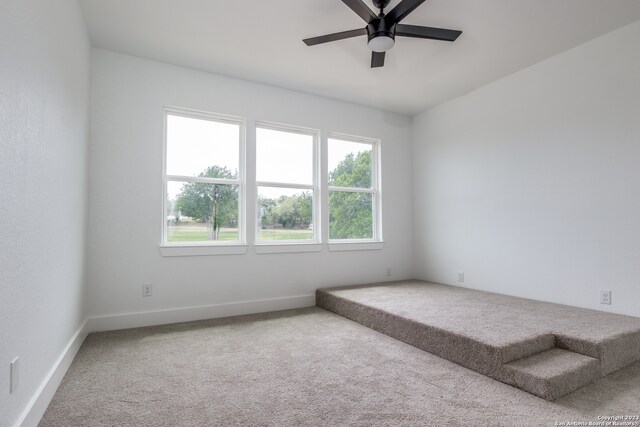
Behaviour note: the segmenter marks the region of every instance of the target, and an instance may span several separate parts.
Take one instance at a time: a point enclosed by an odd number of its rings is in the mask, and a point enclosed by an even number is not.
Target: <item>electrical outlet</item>
[[[458,282],[464,282],[464,273],[463,271],[459,271],[458,274]]]
[[[603,304],[611,305],[611,291],[609,290],[601,290],[600,293],[600,303]]]
[[[152,295],[153,290],[152,288],[152,284],[143,284],[142,287],[142,296],[145,297],[151,297]]]
[[[391,276],[391,268],[387,267],[386,270],[386,276],[389,277]]]
[[[11,394],[15,392],[19,384],[19,358],[17,357],[12,361],[10,363],[10,392]]]

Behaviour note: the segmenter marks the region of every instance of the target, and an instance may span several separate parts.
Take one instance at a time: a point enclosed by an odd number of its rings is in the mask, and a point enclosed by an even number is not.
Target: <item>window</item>
[[[167,108],[165,112],[165,150],[163,228],[163,241],[165,245],[185,246],[204,245],[230,245],[243,243],[244,237],[242,208],[243,203],[244,123],[242,119],[188,110]]]
[[[251,222],[255,228],[255,253],[303,252],[322,251],[325,238],[329,251],[382,249],[381,204],[379,159],[380,140],[331,133],[321,151],[328,156],[322,163],[327,165],[320,189],[320,149],[319,130],[265,122],[257,122],[255,128],[255,183],[255,207],[250,200],[248,205],[256,212]],[[160,250],[163,256],[184,256],[246,253],[245,120],[241,118],[167,106],[164,111],[165,126],[163,176],[162,237]]]
[[[263,122],[256,125],[256,153],[257,217],[256,242],[265,244],[284,243],[317,243],[319,239],[318,214],[317,155],[317,131],[289,126],[272,124]]]
[[[336,242],[381,241],[380,218],[380,202],[378,157],[379,141],[355,137],[335,136],[329,136],[328,141],[329,238],[330,242]]]

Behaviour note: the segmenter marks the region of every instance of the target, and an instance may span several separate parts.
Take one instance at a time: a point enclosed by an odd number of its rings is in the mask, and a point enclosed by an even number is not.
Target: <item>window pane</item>
[[[209,120],[190,118],[172,115],[167,115],[167,174],[171,175],[194,176],[207,176],[221,178],[238,178],[239,160],[240,126],[236,124],[225,123]]]
[[[312,220],[313,204],[313,191],[287,188],[259,187],[258,192],[257,240],[308,240],[314,237]]]
[[[372,188],[372,144],[359,143],[348,141],[332,139],[328,140],[328,159],[329,181],[329,186],[343,187]]]
[[[168,242],[223,241],[239,241],[238,222],[238,185],[209,184],[190,182],[179,182],[169,181],[167,185],[166,218],[167,231],[166,236]]]
[[[256,172],[258,181],[312,185],[313,181],[313,137],[312,135],[256,128]]]
[[[373,220],[372,201],[374,196],[370,193],[342,192],[330,192],[329,199],[329,239],[373,239]]]

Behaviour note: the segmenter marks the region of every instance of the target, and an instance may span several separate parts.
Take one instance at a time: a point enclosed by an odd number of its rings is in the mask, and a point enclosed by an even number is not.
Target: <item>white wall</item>
[[[97,316],[311,295],[319,287],[412,277],[412,252],[411,119],[369,108],[100,50],[94,50],[92,66],[92,126],[90,164],[90,213],[89,252],[90,314]],[[163,117],[162,109],[165,104],[246,117],[247,121],[248,165],[254,162],[254,125],[256,120],[266,120],[320,129],[325,139],[328,130],[382,139],[383,212],[385,245],[383,250],[352,252],[327,252],[287,254],[255,254],[251,246],[245,255],[182,257],[161,257],[158,248],[161,232]],[[153,283],[154,296],[142,299],[141,287],[142,283]],[[150,324],[182,318],[161,315],[147,319]],[[247,206],[248,222],[252,224],[253,201]],[[249,188],[255,175],[248,167]],[[392,268],[392,278],[385,277],[386,267]],[[238,312],[233,307],[224,314]]]
[[[536,299],[640,316],[640,164],[640,21],[493,83],[465,96],[429,110],[414,118],[415,229],[415,264],[417,276],[427,280],[457,285],[457,271],[462,270],[467,274],[463,286]],[[599,304],[599,289],[613,290],[611,307]]]
[[[7,426],[16,422],[85,318],[83,303],[85,287],[85,247],[87,192],[87,164],[90,61],[90,45],[77,1],[3,0],[0,4],[0,190],[3,199],[0,205],[0,296],[0,426]],[[20,382],[15,394],[9,394],[9,363],[17,355],[20,359]]]

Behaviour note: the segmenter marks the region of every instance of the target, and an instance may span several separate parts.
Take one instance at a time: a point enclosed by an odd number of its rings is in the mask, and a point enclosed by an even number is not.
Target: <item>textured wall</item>
[[[0,333],[0,426],[12,425],[18,418],[65,347],[84,319],[86,207],[87,203],[87,164],[90,62],[90,45],[77,1],[9,0],[0,2],[0,195]],[[15,394],[9,394],[9,363],[17,355],[20,359],[20,384]]]
[[[100,50],[94,50],[92,76],[92,112],[89,255],[90,314],[104,315],[237,302],[312,294],[317,287],[412,277],[412,247],[411,122],[409,118],[355,105],[206,73]],[[384,249],[369,251],[298,253],[292,254],[256,254],[251,247],[245,255],[182,257],[162,257],[158,248],[161,232],[163,119],[162,109],[166,104],[246,117],[247,121],[247,164],[255,163],[252,147],[255,143],[253,128],[256,120],[265,120],[320,129],[325,139],[328,131],[380,138],[382,142],[382,172]],[[153,298],[141,298],[142,283],[153,283]],[[253,223],[254,202],[250,200],[247,208],[249,225]],[[247,169],[249,187],[254,174],[250,165]],[[386,267],[392,268],[392,278],[385,277]]]
[[[415,265],[418,278],[457,285],[457,271],[466,272],[464,286],[537,299],[640,316],[640,199],[637,192],[640,179],[640,50],[636,47],[640,36],[640,23],[635,23],[589,42],[482,88],[470,94],[429,110],[414,118],[415,233]],[[599,289],[612,289],[612,306],[599,304]]]

